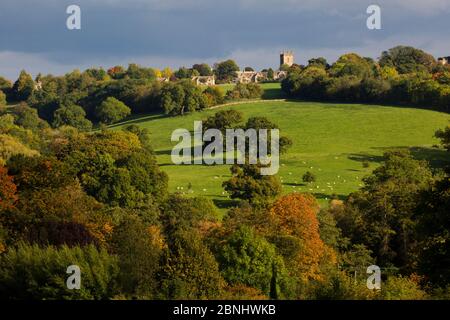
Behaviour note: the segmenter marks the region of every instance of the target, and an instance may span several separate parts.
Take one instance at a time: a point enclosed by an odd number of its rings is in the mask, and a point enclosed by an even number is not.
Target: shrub
[[[260,85],[259,85],[255,83],[250,83],[246,84],[238,83],[233,89],[227,92],[226,97],[227,100],[251,99],[258,99],[262,97],[263,91]]]
[[[382,281],[381,297],[386,300],[421,300],[426,298],[427,296],[426,292],[421,289],[418,284],[414,277],[404,277],[400,276],[396,277],[391,276],[383,283]]]
[[[312,172],[308,171],[303,175],[302,179],[303,181],[303,182],[307,183],[311,183],[316,181],[316,177]]]

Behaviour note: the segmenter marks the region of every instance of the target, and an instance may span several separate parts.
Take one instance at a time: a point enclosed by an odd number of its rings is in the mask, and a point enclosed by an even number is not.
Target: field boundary
[[[238,105],[245,104],[267,102],[285,102],[288,100],[286,99],[255,99],[251,100],[244,100],[232,102],[227,103],[214,106],[206,109],[207,110],[211,110],[220,108],[228,106]]]

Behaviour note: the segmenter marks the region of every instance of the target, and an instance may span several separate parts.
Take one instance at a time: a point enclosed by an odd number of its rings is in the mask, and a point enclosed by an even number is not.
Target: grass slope
[[[267,101],[222,107],[224,109],[237,109],[243,112],[246,118],[253,116],[265,116],[280,126],[282,134],[291,138],[294,143],[289,152],[281,157],[279,175],[283,183],[284,192],[309,192],[315,195],[322,204],[326,204],[331,195],[335,194],[342,197],[358,189],[362,184],[362,179],[378,166],[381,161],[383,152],[392,148],[409,148],[417,158],[430,160],[434,167],[441,167],[445,158],[445,151],[431,146],[440,143],[434,137],[434,131],[447,125],[450,115],[433,111],[409,108],[370,105]],[[170,141],[171,134],[174,129],[183,128],[193,131],[193,122],[214,114],[218,110],[211,110],[178,117],[165,117],[161,115],[152,115],[130,120],[115,127],[119,128],[126,124],[134,123],[149,129],[152,135],[152,139],[159,163],[170,176],[170,190],[198,196],[211,197],[219,207],[224,208],[233,204],[221,187],[222,182],[230,177],[229,166],[204,166],[200,165],[184,166],[172,165],[170,157],[171,148],[176,144]],[[317,181],[309,185],[302,184],[302,175],[307,171],[312,171],[317,177]],[[366,160],[370,163],[370,168],[363,168],[362,162]],[[188,184],[192,184],[192,192],[187,192]]]

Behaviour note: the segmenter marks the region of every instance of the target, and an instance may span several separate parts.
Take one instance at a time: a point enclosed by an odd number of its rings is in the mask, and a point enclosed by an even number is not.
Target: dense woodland
[[[220,81],[228,82],[238,69],[234,62],[226,61],[211,68],[203,63],[175,71],[146,68],[131,64],[127,69],[121,67],[75,71],[60,77],[39,75],[35,80],[23,70],[15,84],[0,78],[0,298],[7,299],[450,299],[450,169],[437,170],[403,150],[385,152],[383,163],[364,179],[364,186],[343,200],[332,199],[327,207],[320,208],[314,196],[304,193],[283,194],[279,176],[261,176],[258,165],[235,165],[230,168],[231,178],[222,186],[236,203],[222,218],[212,200],[168,193],[168,176],[158,167],[149,132],[134,124],[117,131],[106,126],[132,115],[155,112],[175,116],[208,108],[226,101],[259,98],[263,92],[257,84],[239,84],[225,94],[220,87],[198,87],[189,80],[190,76],[215,74]],[[450,106],[450,70],[436,63],[432,56],[414,48],[398,47],[383,53],[378,62],[352,54],[344,55],[331,66],[323,58],[311,59],[308,66],[291,66],[282,87],[292,98],[340,101],[408,104],[448,111]],[[237,127],[243,120],[239,110],[219,111],[205,120],[205,127],[223,130]],[[382,291],[368,290],[366,268],[374,263],[382,268]],[[74,263],[82,268],[81,290],[68,290],[66,268]],[[269,118],[249,118],[242,128],[276,128]],[[436,129],[443,148],[450,152],[450,127]],[[289,152],[290,138],[282,137],[281,152]],[[306,183],[315,177],[311,174],[304,177]]]
[[[311,59],[306,67],[294,65],[290,70],[288,78],[283,81],[283,90],[292,97],[309,100],[352,102],[387,104],[415,106],[450,112],[450,66],[439,64],[433,56],[418,49],[410,47],[398,46],[382,53],[379,61],[363,57],[353,53],[342,55],[334,64],[329,65],[324,58]]]

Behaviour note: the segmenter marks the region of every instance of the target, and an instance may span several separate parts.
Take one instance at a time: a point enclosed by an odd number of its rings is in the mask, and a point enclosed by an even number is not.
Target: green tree
[[[314,58],[309,60],[308,62],[308,66],[313,66],[322,68],[327,69],[329,67],[328,63],[326,59],[322,57],[318,57],[320,58]]]
[[[182,80],[176,83],[167,83],[162,87],[160,97],[160,107],[166,114],[175,115],[182,115],[186,112],[193,112],[204,109],[208,106],[207,100],[200,87],[195,86],[190,80]]]
[[[342,55],[331,67],[330,72],[331,75],[336,77],[349,76],[354,76],[360,78],[368,77],[373,75],[373,62],[368,61],[367,59],[363,58],[358,55],[354,53]]]
[[[4,110],[6,106],[7,103],[6,96],[3,91],[0,90],[0,110]]]
[[[268,80],[274,80],[274,70],[271,68],[269,68],[267,72],[267,76]]]
[[[416,235],[417,219],[415,215],[416,206],[422,192],[430,188],[433,180],[431,172],[426,162],[413,159],[408,151],[401,150],[385,153],[385,163],[375,170],[372,175],[364,179],[365,186],[360,191],[350,195],[348,202],[350,207],[349,211],[355,210],[357,214],[353,222],[362,224],[358,227],[352,229],[362,231],[363,243],[376,255],[378,264],[383,265],[394,264],[406,270],[410,269],[415,263],[415,251],[417,251],[417,239]],[[353,242],[358,244],[358,237],[353,235]],[[346,237],[346,229],[342,228]]]
[[[151,234],[151,229],[147,227],[138,217],[132,216],[122,218],[124,219],[114,230],[112,242],[113,251],[118,257],[120,272],[118,279],[123,293],[135,297],[139,297],[152,298],[157,289],[157,282],[156,275],[159,265],[159,259],[162,252],[162,249],[155,240],[159,235],[155,234]]]
[[[200,64],[194,64],[192,68],[193,70],[197,70],[200,76],[209,76],[213,75],[212,69],[211,68],[208,64],[204,63]]]
[[[400,74],[404,74],[416,72],[430,72],[436,64],[436,62],[433,56],[421,50],[412,47],[404,46],[398,46],[383,52],[379,62],[382,67],[387,66],[391,67],[395,67]]]
[[[13,85],[12,85],[11,81],[8,80],[0,76],[0,91],[2,91],[6,94],[8,94],[12,88]]]
[[[265,176],[260,174],[260,166],[247,164],[243,165],[235,165],[231,167],[232,178],[224,182],[223,185],[224,189],[229,193],[232,199],[238,199],[245,200],[256,205],[265,205],[281,193],[281,184],[278,177],[274,176]]]
[[[21,243],[16,248],[11,247],[8,251],[0,256],[0,299],[23,300],[75,300],[88,299],[95,300],[110,299],[117,294],[116,279],[118,270],[116,257],[110,255],[104,250],[93,246],[69,248],[65,246],[57,248],[51,246],[43,248],[36,245],[29,245]],[[67,268],[72,265],[80,266],[82,283],[79,290],[69,290],[66,285],[66,281],[70,275],[66,273]]]
[[[210,129],[216,129],[220,130],[225,135],[226,129],[230,129],[234,128],[243,121],[243,113],[237,110],[232,109],[230,110],[223,110],[215,113],[214,115],[210,116],[204,121],[203,126],[205,130]]]
[[[235,285],[241,284],[258,289],[268,296],[277,296],[286,279],[286,272],[283,259],[277,255],[275,247],[263,238],[255,234],[251,228],[245,226],[241,226],[218,246],[217,251],[217,257],[219,264],[221,273],[228,284]]]
[[[59,127],[65,125],[72,126],[78,129],[87,131],[92,128],[92,124],[89,120],[85,118],[86,114],[83,108],[79,106],[75,105],[71,105],[67,106],[63,106],[55,111],[53,119],[53,127]]]
[[[258,99],[262,97],[263,91],[260,85],[256,83],[247,83],[249,84],[237,83],[233,89],[228,91],[226,95],[226,99],[229,100],[252,99]]]
[[[235,78],[236,76],[236,72],[240,70],[238,66],[234,60],[227,60],[216,64],[214,69],[214,73],[219,81],[222,82],[229,82]]]
[[[203,92],[206,98],[208,106],[213,106],[218,105],[223,103],[224,101],[225,96],[223,91],[220,86],[208,86]]]
[[[129,65],[126,74],[130,79],[141,79],[152,80],[156,79],[156,75],[155,71],[151,68],[145,68],[133,63]]]
[[[120,168],[125,168],[129,173],[131,180],[131,184],[135,189],[151,198],[152,202],[160,203],[167,197],[168,179],[167,174],[159,169],[155,156],[147,150],[141,150],[132,153],[126,157],[117,161],[116,165]]]
[[[28,99],[32,93],[34,89],[34,82],[30,74],[29,75],[26,71],[22,70],[17,81],[15,82],[12,90],[17,100],[22,101],[24,101]]]
[[[419,218],[418,228],[418,234],[420,245],[419,261],[418,266],[421,273],[427,276],[431,283],[444,288],[450,284],[450,236],[449,232],[450,228],[450,167],[447,167],[445,175],[437,179],[434,184],[433,188],[425,192],[421,201],[418,206],[417,210]],[[450,126],[446,126],[445,130],[440,130],[435,134],[450,153]]]
[[[440,130],[438,130],[435,135],[436,135],[436,137],[440,139],[443,146],[449,151],[450,151],[450,125],[445,128],[446,129]]]
[[[322,68],[315,66],[311,66],[302,70],[300,69],[289,72],[288,76],[282,81],[282,88],[284,92],[291,96],[310,99],[322,99],[325,97],[326,89],[326,85],[328,81],[328,76],[326,71]]]
[[[17,106],[13,108],[12,112],[15,118],[15,124],[24,128],[33,130],[34,131],[48,127],[48,124],[43,120],[39,118],[38,111],[35,109],[30,107],[24,103],[22,103]]]
[[[109,97],[98,106],[96,110],[96,117],[102,122],[108,124],[114,123],[119,121],[126,117],[131,113],[131,109],[122,102],[113,97]]]

